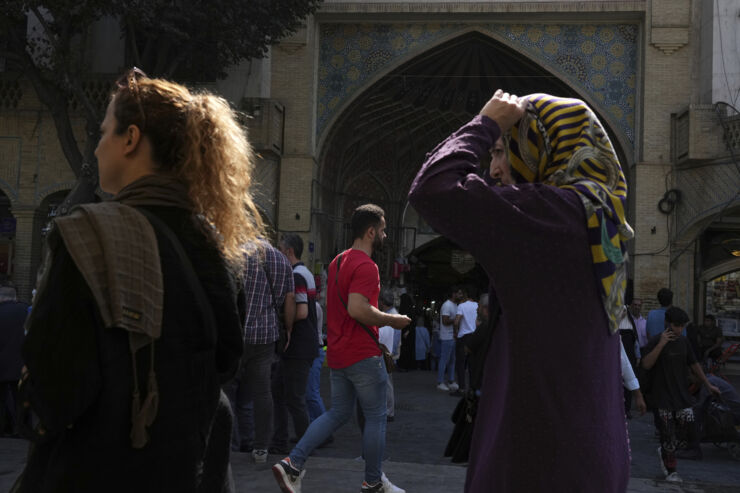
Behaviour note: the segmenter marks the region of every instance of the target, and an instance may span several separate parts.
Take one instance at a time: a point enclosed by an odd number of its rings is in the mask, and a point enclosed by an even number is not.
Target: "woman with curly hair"
[[[70,215],[55,219],[22,354],[26,365],[20,390],[24,406],[38,416],[38,426],[26,432],[33,441],[26,468],[16,485],[16,492],[150,491],[155,492],[224,491],[227,487],[230,423],[219,386],[234,375],[241,355],[243,307],[238,304],[238,284],[245,259],[245,246],[261,234],[262,224],[250,192],[253,154],[245,133],[226,101],[208,93],[194,93],[176,83],[148,77],[134,68],[118,80],[101,126],[101,138],[96,150],[101,188],[114,196],[107,202],[78,206]]]

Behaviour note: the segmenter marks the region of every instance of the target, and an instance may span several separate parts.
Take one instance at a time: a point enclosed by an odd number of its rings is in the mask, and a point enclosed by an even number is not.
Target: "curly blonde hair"
[[[158,167],[158,171],[175,177],[186,185],[194,213],[202,216],[217,232],[219,247],[225,258],[235,267],[243,266],[248,245],[264,234],[264,225],[253,198],[251,189],[255,155],[247,137],[246,128],[239,124],[236,112],[232,110],[227,101],[206,91],[194,93],[182,85],[165,80],[138,77],[126,86],[119,85],[114,92],[114,112],[117,122],[116,133],[122,133],[132,124],[137,125],[151,142],[153,159]]]

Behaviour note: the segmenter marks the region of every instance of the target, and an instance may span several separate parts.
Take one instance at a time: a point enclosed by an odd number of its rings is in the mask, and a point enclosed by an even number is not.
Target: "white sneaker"
[[[444,382],[437,384],[437,389],[443,391],[449,391],[450,389]]]
[[[459,390],[459,385],[455,382],[451,382],[448,386],[449,390],[454,392],[455,391]]]
[[[305,470],[299,471],[293,466],[289,456],[272,466],[273,474],[280,488],[283,493],[301,493],[301,485],[302,479],[305,474]]]
[[[384,472],[381,476],[381,481],[383,485],[383,493],[405,493],[405,490],[396,486],[389,481]]]
[[[665,480],[671,482],[683,482],[682,478],[676,473],[678,472],[672,472],[665,477]]]
[[[252,452],[252,456],[255,462],[256,463],[260,464],[261,463],[266,463],[268,456],[268,451],[265,449],[254,449]]]

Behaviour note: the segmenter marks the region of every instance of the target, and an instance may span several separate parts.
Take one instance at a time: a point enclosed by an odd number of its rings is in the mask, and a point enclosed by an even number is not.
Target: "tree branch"
[[[35,64],[31,55],[21,48],[21,52],[24,59],[23,67],[31,82],[41,102],[48,107],[52,116],[63,153],[75,175],[79,175],[82,165],[83,158],[78,147],[69,116],[67,105],[67,96],[50,82],[44,79],[39,69]]]
[[[31,10],[42,26],[47,39],[54,45],[54,48],[57,53],[61,53],[63,52],[60,48],[57,40],[51,29],[51,27],[46,20],[41,14],[37,6],[32,6]]]

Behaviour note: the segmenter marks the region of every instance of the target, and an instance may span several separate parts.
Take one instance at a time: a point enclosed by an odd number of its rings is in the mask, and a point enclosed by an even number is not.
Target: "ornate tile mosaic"
[[[457,33],[468,32],[471,28],[492,34],[506,41],[545,67],[555,67],[565,74],[563,78],[573,87],[597,101],[627,138],[634,144],[634,131],[638,42],[638,24],[590,24],[568,25],[538,24],[442,24],[438,23],[376,24],[320,24],[320,39],[318,76],[317,135],[321,135],[336,112],[375,76],[395,66],[401,60],[412,54],[421,54],[426,46],[434,46],[443,40],[450,39]]]

